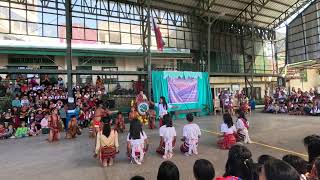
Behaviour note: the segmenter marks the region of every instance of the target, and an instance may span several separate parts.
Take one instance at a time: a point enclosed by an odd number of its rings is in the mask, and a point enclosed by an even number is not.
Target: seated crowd
[[[265,96],[264,103],[265,107],[264,108],[264,112],[271,113],[287,113],[291,115],[308,115],[319,116],[320,114],[320,93],[313,89],[310,89],[309,93],[308,91],[303,92],[299,87],[298,91],[296,91],[293,87],[289,95],[283,88],[277,88],[275,92],[272,97],[270,96]]]
[[[256,162],[253,160],[251,151],[248,148],[241,144],[234,144],[229,151],[227,161],[225,165],[224,175],[216,177],[214,166],[210,161],[203,159],[196,160],[193,166],[193,174],[195,180],[268,180],[320,180],[320,136],[316,135],[306,136],[304,140],[305,145],[309,154],[309,161],[306,161],[302,158],[298,156],[290,154],[284,156],[280,159],[267,155],[261,155]],[[159,168],[157,176],[157,180],[177,180],[181,179],[179,169],[172,161],[164,161]],[[145,178],[141,176],[135,176],[130,179],[133,180],[144,180]]]
[[[0,112],[0,139],[13,138],[20,138],[28,136],[35,136],[41,133],[44,134],[49,134],[54,125],[58,131],[62,131],[65,129],[70,129],[73,133],[67,133],[67,138],[75,137],[74,134],[77,131],[80,135],[79,128],[70,128],[80,126],[81,128],[88,127],[90,122],[94,115],[94,112],[101,96],[104,92],[104,87],[102,86],[88,84],[82,87],[81,86],[77,86],[73,89],[75,101],[74,113],[77,117],[69,117],[70,120],[67,123],[67,114],[68,108],[67,104],[68,94],[63,79],[59,77],[56,83],[51,82],[47,75],[39,84],[34,77],[29,80],[21,78],[18,78],[15,82],[9,81],[4,84],[7,90],[7,95],[12,96],[13,98],[11,105],[5,112]],[[58,123],[54,123],[56,119]]]

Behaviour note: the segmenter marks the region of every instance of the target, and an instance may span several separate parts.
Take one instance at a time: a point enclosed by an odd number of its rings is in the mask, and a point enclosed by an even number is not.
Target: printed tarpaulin
[[[198,101],[198,80],[194,78],[168,78],[168,83],[169,99],[169,103],[175,103],[173,104],[180,103],[197,103]]]
[[[201,114],[207,114],[213,110],[213,103],[208,73],[204,72],[172,71],[153,71],[152,74],[152,84],[153,98],[154,102],[159,102],[160,97],[163,96],[167,99],[167,101],[177,107],[173,110],[203,109]],[[187,82],[185,81],[189,81],[187,86],[183,85]],[[174,85],[175,81],[179,83],[179,85]],[[172,98],[172,93],[175,93],[174,98]],[[169,109],[170,112],[174,109]],[[189,94],[183,94],[187,92]]]

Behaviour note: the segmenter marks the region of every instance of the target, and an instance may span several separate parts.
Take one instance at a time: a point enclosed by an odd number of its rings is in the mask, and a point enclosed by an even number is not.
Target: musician
[[[143,91],[140,91],[138,95],[136,96],[136,100],[135,100],[137,105],[141,103],[141,102],[145,102],[149,100],[148,99],[146,95],[145,95]]]

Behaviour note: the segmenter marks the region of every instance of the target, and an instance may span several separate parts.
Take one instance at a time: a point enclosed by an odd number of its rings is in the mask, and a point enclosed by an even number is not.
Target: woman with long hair
[[[244,112],[240,110],[236,110],[236,114],[238,118],[236,122],[236,126],[238,137],[238,141],[241,141],[245,143],[251,143],[251,140],[249,136],[249,122],[247,118],[246,119],[245,114]]]
[[[230,149],[235,143],[236,145],[236,139],[235,135],[237,132],[237,131],[234,125],[231,115],[228,113],[227,113],[223,115],[223,122],[220,127],[220,132],[224,135],[221,135],[222,139],[221,139],[217,142],[218,146],[222,149]]]
[[[313,164],[315,159],[320,156],[320,136],[316,135],[311,135],[306,137],[305,137],[303,141],[308,153],[309,159],[308,161],[311,166]]]
[[[163,124],[163,116],[167,114],[168,114],[169,111],[167,111],[171,108],[176,108],[176,107],[171,105],[167,103],[166,98],[163,96],[161,96],[159,102],[160,103],[155,103],[150,101],[150,105],[151,104],[158,108],[159,116],[159,126],[160,128]]]
[[[102,131],[101,130],[98,134],[97,132],[96,145],[96,147],[94,157],[98,157],[104,167],[113,165],[113,161],[116,155],[119,151],[118,133],[117,132],[116,130],[111,129],[110,124],[104,124]]]
[[[239,179],[237,178],[244,180],[253,180],[255,172],[254,169],[256,168],[252,159],[252,154],[250,150],[244,146],[242,145],[235,145],[233,146],[232,146],[228,154],[228,159],[225,168],[225,172],[223,176],[224,177],[219,177],[215,180],[230,179]]]
[[[140,120],[134,119],[136,120],[132,120],[130,124],[130,128],[129,133],[127,137],[127,153],[130,160],[135,162],[136,164],[141,165],[143,161],[144,155],[146,152],[148,148],[148,144],[147,137],[146,133],[142,130],[142,124],[138,121]]]
[[[277,159],[272,159],[270,160],[269,160],[263,165],[259,174],[259,180],[300,180],[300,176],[298,172],[290,165],[284,161]]]

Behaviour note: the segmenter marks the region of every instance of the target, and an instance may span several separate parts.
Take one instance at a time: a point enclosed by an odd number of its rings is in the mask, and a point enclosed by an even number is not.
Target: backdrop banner
[[[156,104],[158,102],[161,96],[165,97],[169,104],[174,104],[175,108],[173,109],[169,109],[169,111],[183,110],[196,109],[202,109],[201,115],[205,115],[213,111],[213,102],[209,80],[209,75],[205,72],[174,71],[152,71],[152,88],[153,100]],[[183,118],[186,116],[182,113],[178,118]]]
[[[197,103],[198,101],[198,80],[194,78],[185,78],[187,79],[181,78],[168,78],[168,83],[169,99],[169,103],[177,104],[184,103]]]

